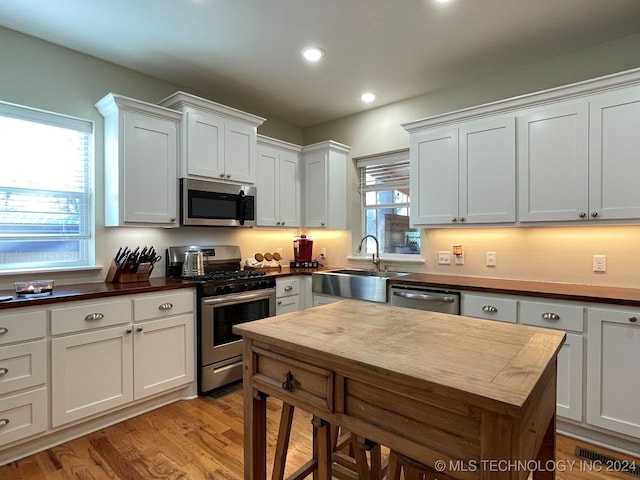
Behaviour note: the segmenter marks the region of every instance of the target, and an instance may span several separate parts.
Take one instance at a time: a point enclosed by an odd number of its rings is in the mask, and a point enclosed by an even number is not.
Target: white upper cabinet
[[[350,147],[331,141],[327,141],[306,146],[302,149],[303,175],[304,228],[346,229],[346,196],[347,188],[346,179],[347,157]]]
[[[588,207],[588,103],[581,102],[553,106],[534,110],[518,115],[519,211],[519,220],[524,221],[569,221],[586,219]]]
[[[277,140],[262,136],[258,136],[258,167],[257,190],[257,225],[262,226],[285,227],[299,227],[301,223],[300,172],[300,155],[301,147]]]
[[[254,184],[257,176],[257,127],[263,123],[265,119],[183,92],[178,92],[159,102],[163,106],[181,111],[184,115],[181,132],[182,139],[180,177],[209,180],[220,180],[245,184]]]
[[[589,216],[593,219],[617,219],[640,218],[640,190],[637,185],[640,174],[640,87],[633,87],[617,92],[598,95],[590,101],[589,202]]]
[[[512,115],[455,124],[444,128],[411,130],[411,224],[416,225],[435,225],[505,223],[515,222],[515,121]]]
[[[177,174],[178,134],[181,114],[175,111],[122,96],[110,93],[97,103],[96,107],[104,118],[105,143],[105,226],[154,226],[177,227]]]

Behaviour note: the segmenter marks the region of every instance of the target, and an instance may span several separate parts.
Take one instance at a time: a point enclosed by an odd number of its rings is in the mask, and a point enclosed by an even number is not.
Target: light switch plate
[[[449,251],[439,251],[438,256],[438,264],[443,265],[450,265],[451,263],[451,252]]]

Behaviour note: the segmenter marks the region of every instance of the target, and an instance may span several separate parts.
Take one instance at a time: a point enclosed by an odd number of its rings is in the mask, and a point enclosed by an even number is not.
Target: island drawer
[[[172,293],[141,295],[134,297],[134,320],[137,321],[152,319],[192,312],[194,309],[194,293],[190,290]]]
[[[132,322],[132,312],[131,301],[128,297],[127,299],[102,301],[78,304],[70,307],[56,307],[51,310],[51,334],[54,335],[83,331]]]
[[[4,394],[45,383],[47,374],[47,344],[45,340],[37,341],[8,346],[0,347],[0,394]]]
[[[276,295],[278,298],[287,296],[298,295],[300,294],[300,277],[286,277],[276,279]]]
[[[557,302],[526,301],[520,300],[520,323],[527,325],[538,326],[579,332],[583,332],[584,328],[584,307],[578,305],[574,305]]]
[[[476,295],[463,293],[461,300],[461,315],[484,319],[495,320],[512,323],[517,323],[518,301],[514,298],[497,295]]]
[[[311,407],[311,411],[317,409],[332,412],[334,408],[334,372],[289,357],[284,354],[264,350],[254,346],[253,350],[255,357],[255,370],[252,380],[253,385],[265,393],[273,393],[292,405]]]
[[[4,314],[0,315],[0,345],[6,344],[39,338],[43,338],[46,334],[46,312],[43,310],[26,310],[19,313]]]

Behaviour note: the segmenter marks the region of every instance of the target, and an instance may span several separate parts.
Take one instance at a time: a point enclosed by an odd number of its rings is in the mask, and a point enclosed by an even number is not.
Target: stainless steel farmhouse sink
[[[405,275],[408,273],[351,269],[339,269],[312,273],[312,289],[313,293],[365,300],[369,301],[387,303],[387,279]]]

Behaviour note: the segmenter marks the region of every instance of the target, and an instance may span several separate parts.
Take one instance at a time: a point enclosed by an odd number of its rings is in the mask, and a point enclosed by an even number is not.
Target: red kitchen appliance
[[[294,258],[295,262],[310,262],[312,259],[313,244],[313,240],[302,233],[301,235],[294,238],[293,242],[294,254]]]

